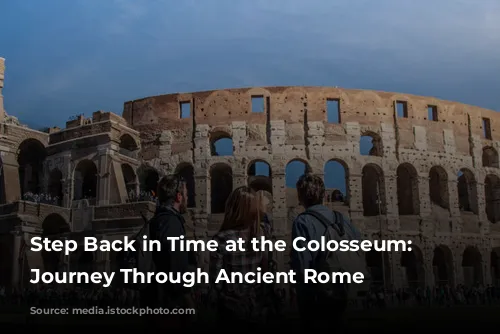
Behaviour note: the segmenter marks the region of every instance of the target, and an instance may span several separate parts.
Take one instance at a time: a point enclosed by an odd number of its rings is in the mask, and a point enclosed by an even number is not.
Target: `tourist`
[[[157,192],[159,204],[155,215],[150,222],[150,239],[161,241],[161,252],[153,252],[153,261],[157,272],[169,272],[182,273],[194,271],[197,265],[195,254],[191,252],[177,251],[172,251],[171,249],[169,237],[178,237],[182,236],[186,237],[184,214],[187,210],[188,194],[186,183],[180,176],[176,175],[163,177],[158,183],[158,188]],[[148,296],[149,304],[171,308],[194,308],[194,300],[192,296],[192,289],[179,284],[167,284],[153,284],[151,288],[149,286]],[[166,319],[170,328],[174,321],[176,325],[183,325],[188,321],[194,320],[186,315],[182,315],[175,319],[173,315],[166,315],[162,321]]]
[[[331,324],[335,323],[335,331],[338,332],[341,322],[343,313],[347,306],[347,300],[342,300],[336,305],[323,305],[321,302],[322,298],[318,294],[316,284],[304,284],[304,269],[316,269],[319,257],[321,253],[308,250],[298,252],[292,248],[291,257],[291,267],[297,274],[296,296],[300,315],[303,324],[306,330],[331,328]],[[323,215],[328,222],[335,222],[334,212],[323,204],[325,190],[324,181],[319,177],[308,173],[300,177],[296,185],[299,203],[305,208],[306,212],[313,211],[317,214]],[[300,214],[295,218],[292,228],[292,241],[298,237],[304,237],[306,243],[312,240],[319,241],[322,236],[325,235],[326,229],[323,225],[317,218],[310,214]]]
[[[221,228],[214,237],[218,244],[218,250],[210,253],[210,272],[212,279],[219,320],[225,328],[240,328],[244,324],[249,327],[252,323],[258,323],[262,321],[263,300],[262,291],[262,286],[257,284],[227,284],[214,282],[222,268],[229,274],[235,272],[243,273],[256,272],[259,266],[263,271],[267,270],[267,252],[253,251],[250,243],[250,239],[261,237],[264,233],[261,228],[262,203],[258,195],[251,188],[244,186],[236,189],[231,193],[226,203],[225,215]],[[227,240],[237,241],[241,237],[245,242],[245,251],[226,251]]]

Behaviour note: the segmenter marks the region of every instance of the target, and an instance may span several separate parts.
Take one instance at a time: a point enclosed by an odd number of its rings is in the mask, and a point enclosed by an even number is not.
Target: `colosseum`
[[[190,196],[187,226],[190,238],[210,238],[221,223],[225,200],[232,188],[247,184],[270,198],[269,210],[277,238],[289,241],[292,220],[300,210],[289,174],[307,170],[342,185],[329,187],[324,203],[348,216],[369,239],[412,239],[413,251],[403,253],[367,253],[367,260],[375,280],[398,287],[444,284],[500,284],[500,173],[499,164],[500,134],[494,131],[500,124],[500,115],[493,111],[459,103],[406,94],[322,87],[277,87],[232,89],[156,96],[125,102],[122,115],[97,110],[89,119],[79,115],[67,121],[64,129],[54,127],[39,131],[24,126],[3,110],[4,59],[0,60],[1,177],[0,236],[1,285],[24,286],[29,283],[30,269],[37,268],[48,271],[79,270],[112,271],[115,267],[114,254],[105,252],[75,253],[70,256],[30,252],[30,238],[37,235],[78,240],[87,235],[110,240],[133,234],[143,223],[141,213],[151,218],[155,209],[154,189],[161,175],[178,172],[187,179]],[[287,256],[286,252],[276,254],[280,268],[287,269]],[[205,266],[208,254],[198,254]],[[225,150],[217,148],[217,142],[225,142]]]

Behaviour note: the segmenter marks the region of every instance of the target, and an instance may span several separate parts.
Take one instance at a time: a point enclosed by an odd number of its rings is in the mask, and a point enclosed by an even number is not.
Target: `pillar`
[[[21,231],[17,230],[13,232],[12,237],[13,243],[12,241],[11,272],[11,282],[12,286],[19,287],[23,283],[20,280],[20,271],[24,268],[21,268],[20,263],[20,258],[22,250],[23,244],[22,239],[23,241],[23,235]]]
[[[111,158],[109,155],[110,150],[106,148],[98,150],[98,162],[97,166],[98,172],[98,184],[96,204],[100,206],[109,204],[110,192],[110,172],[109,167],[111,162]]]
[[[4,85],[5,62],[5,59],[0,57],[0,123],[2,123],[4,121],[5,117],[4,105],[3,100],[3,96],[2,92]]]

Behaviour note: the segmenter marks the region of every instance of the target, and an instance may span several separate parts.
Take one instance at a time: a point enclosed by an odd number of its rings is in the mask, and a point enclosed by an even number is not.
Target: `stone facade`
[[[77,239],[88,234],[111,240],[134,232],[142,224],[141,213],[149,217],[154,213],[154,203],[148,199],[161,175],[177,172],[186,177],[191,199],[186,216],[189,234],[193,238],[211,238],[222,221],[224,202],[232,188],[247,184],[267,195],[276,237],[290,241],[292,219],[302,210],[297,203],[295,190],[286,186],[287,165],[295,163],[322,177],[332,172],[328,165],[335,162],[345,170],[345,194],[330,188],[325,199],[329,206],[344,213],[371,239],[398,239],[413,240],[413,251],[404,253],[368,253],[368,261],[375,277],[397,287],[442,284],[496,284],[500,277],[498,257],[500,246],[500,174],[498,158],[500,134],[494,130],[500,125],[500,115],[493,111],[453,102],[405,94],[320,87],[269,87],[223,90],[155,96],[125,103],[122,117],[108,112],[95,112],[91,118],[80,116],[67,122],[65,129],[53,128],[40,132],[16,125],[3,123],[1,129],[2,178],[3,184],[0,231],[3,249],[10,257],[1,257],[12,269],[2,283],[18,284],[26,280],[25,269],[35,266],[56,270],[76,265],[89,270],[113,270],[113,254],[76,254],[68,259],[61,258],[51,262],[27,251],[25,245],[31,236],[39,234]],[[20,195],[28,193],[52,194],[42,205]],[[218,153],[215,144],[224,139],[232,152]],[[287,269],[287,253],[278,253],[279,269]],[[362,140],[370,138],[372,149],[362,154]],[[207,254],[200,254],[200,258],[206,266]],[[259,171],[263,165],[267,168],[265,173]]]

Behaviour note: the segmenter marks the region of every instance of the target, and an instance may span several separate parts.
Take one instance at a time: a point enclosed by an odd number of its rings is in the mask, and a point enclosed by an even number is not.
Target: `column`
[[[105,148],[103,149],[99,149],[98,152],[99,159],[98,162],[98,187],[96,203],[100,206],[109,204],[110,192],[110,173],[109,169],[111,158],[109,155],[109,149]]]
[[[383,190],[385,191],[386,207],[386,215],[387,219],[388,229],[395,232],[400,230],[399,210],[398,205],[397,182],[397,175],[393,172],[384,173],[384,181],[385,187]]]
[[[17,230],[12,233],[12,246],[11,269],[11,282],[12,286],[20,287],[22,283],[20,280],[20,271],[24,268],[21,268],[20,263],[20,256],[22,256],[21,251],[22,253],[23,235],[20,230]]]

